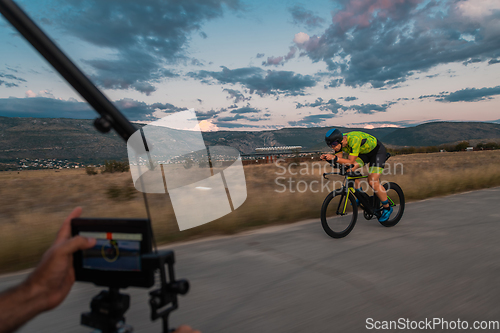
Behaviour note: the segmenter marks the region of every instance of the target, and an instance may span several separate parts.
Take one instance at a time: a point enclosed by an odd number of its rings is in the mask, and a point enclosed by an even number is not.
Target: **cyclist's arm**
[[[347,159],[340,157],[337,154],[338,160],[337,158],[337,163],[348,166],[353,165],[355,166],[350,170],[354,170],[358,168],[359,166],[360,165],[356,162],[356,158],[359,156],[353,155],[349,155]]]
[[[331,162],[335,160],[335,156],[337,158],[336,163],[349,166],[354,164],[354,166],[351,170],[353,171],[358,168],[359,168],[359,164],[355,161],[358,156],[352,155],[348,155],[350,156],[346,159],[341,156],[343,156],[342,152],[340,152],[334,155],[332,154],[323,154],[320,158],[320,159]]]
[[[338,156],[338,158],[337,163],[348,166],[353,165],[355,166],[350,170],[353,171],[359,167],[359,164],[355,162],[360,152],[361,142],[360,138],[356,136],[353,137],[349,138],[348,145],[350,148],[350,152],[348,158],[346,159],[341,156]]]
[[[340,153],[332,154],[322,154],[320,157],[321,160],[328,161],[333,161],[337,156],[337,159],[341,157],[342,157],[342,152],[338,152]]]

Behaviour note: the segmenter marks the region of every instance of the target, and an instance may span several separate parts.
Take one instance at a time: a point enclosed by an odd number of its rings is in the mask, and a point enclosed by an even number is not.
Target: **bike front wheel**
[[[351,232],[355,225],[357,218],[358,211],[354,195],[350,193],[347,197],[344,191],[338,190],[328,194],[323,203],[321,210],[321,221],[323,229],[331,238],[341,238],[346,236]]]

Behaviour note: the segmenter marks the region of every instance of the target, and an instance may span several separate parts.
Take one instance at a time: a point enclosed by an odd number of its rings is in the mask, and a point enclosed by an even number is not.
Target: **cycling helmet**
[[[326,144],[331,147],[342,143],[343,137],[343,135],[341,131],[337,129],[333,128],[335,129],[331,129],[326,133],[325,140]]]

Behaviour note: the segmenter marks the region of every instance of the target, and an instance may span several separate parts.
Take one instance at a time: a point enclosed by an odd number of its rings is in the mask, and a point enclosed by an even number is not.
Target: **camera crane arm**
[[[0,0],[0,12],[14,27],[63,77],[95,110],[101,116],[94,120],[94,125],[99,132],[106,133],[113,129],[127,142],[130,136],[138,130],[104,95],[87,77],[31,19],[13,0]],[[183,295],[189,291],[189,282],[185,280],[175,280],[174,270],[173,266],[175,261],[173,251],[161,251],[144,256],[143,260],[148,267],[160,270],[161,288],[150,292],[151,298],[150,302],[152,321],[162,317],[164,333],[171,332],[168,327],[168,315],[178,307],[177,294]],[[109,302],[109,298],[115,302],[117,297],[126,296],[119,294],[117,289],[110,289],[110,293],[104,292],[106,296],[104,302]],[[164,266],[168,265],[168,283]],[[159,310],[170,304],[167,309]],[[129,305],[123,308],[124,313]],[[148,151],[147,143],[143,141]]]

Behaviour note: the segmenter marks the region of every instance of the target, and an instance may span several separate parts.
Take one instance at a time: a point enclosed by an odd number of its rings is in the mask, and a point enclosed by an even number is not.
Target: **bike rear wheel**
[[[393,211],[390,216],[388,220],[384,222],[380,222],[383,226],[387,227],[391,227],[396,225],[400,220],[404,212],[405,205],[405,201],[404,194],[402,190],[398,184],[392,182],[388,182],[383,185],[387,193],[388,199],[390,204],[393,208]],[[377,201],[375,207],[378,209],[382,209],[382,205],[377,197]]]
[[[328,194],[323,203],[321,210],[321,222],[324,230],[331,238],[341,238],[346,236],[351,232],[355,225],[357,218],[358,211],[354,195],[349,192],[348,198],[342,190],[338,190]]]

